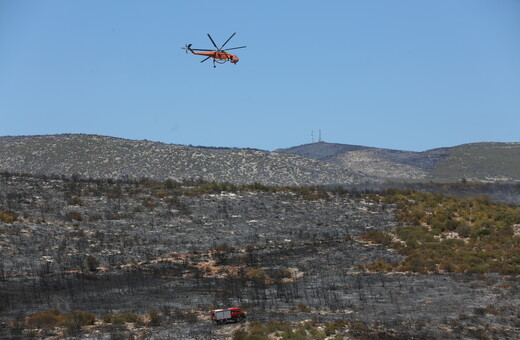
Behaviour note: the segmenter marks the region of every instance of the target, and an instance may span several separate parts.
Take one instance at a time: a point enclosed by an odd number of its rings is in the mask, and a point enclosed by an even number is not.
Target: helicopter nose
[[[235,64],[239,61],[239,58],[233,58],[233,60],[231,62]]]

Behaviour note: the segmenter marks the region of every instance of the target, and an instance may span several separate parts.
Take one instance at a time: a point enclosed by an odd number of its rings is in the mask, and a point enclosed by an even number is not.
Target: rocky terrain
[[[388,181],[415,182],[456,182],[463,179],[491,182],[519,183],[520,179],[520,143],[479,143],[415,152],[320,142],[279,150],[273,152],[251,149],[219,148],[186,146],[147,141],[140,141],[94,135],[69,134],[65,135],[0,137],[0,171],[48,175],[78,175],[84,178],[139,179],[144,177],[159,180],[171,179],[178,180],[200,178],[209,181],[243,184],[256,182],[268,185],[354,185],[368,182],[381,183]]]
[[[367,178],[362,174],[346,170],[339,165],[293,155],[250,149],[238,149],[182,146],[146,141],[138,141],[94,135],[50,135],[50,136],[0,137],[0,171],[21,172],[36,174],[72,176],[76,174],[88,178],[138,179],[143,177],[159,180],[171,179],[180,181],[184,179],[201,178],[208,181],[227,182],[240,184],[257,182],[269,185],[295,185],[346,184],[362,181]]]
[[[122,338],[229,339],[237,328],[250,326],[253,321],[284,321],[295,324],[313,318],[317,324],[348,319],[352,331],[368,336],[373,329],[380,329],[396,338],[518,338],[520,334],[520,278],[512,275],[447,273],[427,274],[370,272],[359,268],[364,264],[400,261],[402,257],[391,248],[366,242],[360,236],[370,231],[389,231],[397,228],[396,206],[369,200],[363,195],[336,190],[325,192],[307,188],[285,188],[256,185],[236,187],[198,181],[166,182],[122,180],[83,180],[77,177],[45,177],[5,174],[0,176],[0,210],[5,213],[0,227],[0,338],[60,337],[56,330],[28,329],[21,326],[26,318],[47,309],[56,308],[63,312],[83,310],[94,314],[98,320],[97,324],[76,331],[72,336],[82,338]],[[247,323],[217,327],[212,325],[207,315],[208,309],[240,305],[248,315]],[[157,324],[113,324],[101,322],[104,315],[127,313],[146,315],[150,307],[160,312],[163,321]]]

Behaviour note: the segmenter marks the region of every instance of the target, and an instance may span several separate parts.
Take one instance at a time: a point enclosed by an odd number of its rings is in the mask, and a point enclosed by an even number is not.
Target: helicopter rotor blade
[[[210,56],[206,58],[201,61],[201,63],[211,58],[211,56]]]
[[[242,47],[238,47],[225,49],[225,51],[237,49],[244,48],[248,47],[246,46],[240,46]]]
[[[220,48],[221,51],[225,45],[231,40],[236,33],[235,31],[226,41]]]
[[[192,49],[190,50],[197,51],[211,51],[212,52],[216,50],[204,49]]]
[[[211,34],[207,34],[212,43],[217,50],[220,50],[215,43],[210,35]]]

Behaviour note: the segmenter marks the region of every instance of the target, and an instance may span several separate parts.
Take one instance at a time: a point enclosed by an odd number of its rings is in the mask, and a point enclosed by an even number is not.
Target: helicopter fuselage
[[[223,52],[212,51],[206,52],[202,52],[194,51],[192,50],[191,52],[196,55],[200,55],[213,58],[215,60],[229,61],[232,63],[236,64],[239,60],[239,58],[235,55],[229,53]]]

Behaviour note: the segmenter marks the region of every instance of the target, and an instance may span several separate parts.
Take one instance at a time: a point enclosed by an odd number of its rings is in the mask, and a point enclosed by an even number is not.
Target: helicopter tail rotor
[[[186,44],[185,47],[181,47],[181,49],[184,49],[187,54],[189,52],[187,51],[191,51],[191,48],[192,44]]]

